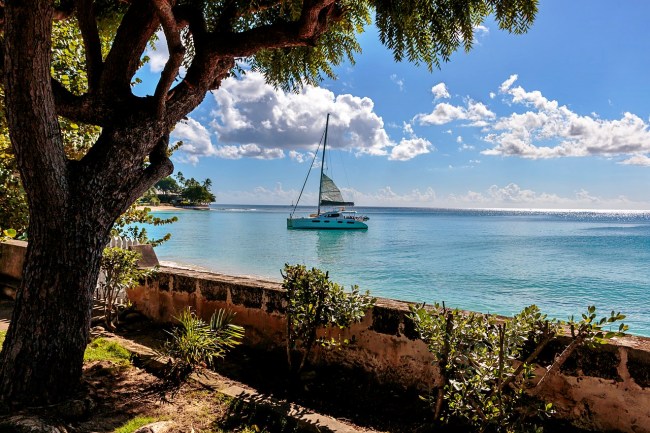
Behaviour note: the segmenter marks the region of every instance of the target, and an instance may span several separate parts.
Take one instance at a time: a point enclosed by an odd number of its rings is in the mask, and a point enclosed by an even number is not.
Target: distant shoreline
[[[143,210],[145,208],[149,208],[152,212],[167,211],[183,211],[192,210],[191,208],[187,208],[177,207],[170,205],[160,205],[156,206],[150,205],[141,205],[143,206],[139,206],[135,207],[139,210]]]

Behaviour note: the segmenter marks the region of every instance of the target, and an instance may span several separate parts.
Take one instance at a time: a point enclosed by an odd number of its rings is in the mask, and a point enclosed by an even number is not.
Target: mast
[[[319,181],[319,185],[318,206],[317,215],[320,215],[321,196],[322,190],[322,179],[324,167],[325,153],[325,152],[327,141],[328,125],[329,121],[330,113],[327,114],[326,122],[326,126],[324,138],[322,158],[321,165],[321,175]]]

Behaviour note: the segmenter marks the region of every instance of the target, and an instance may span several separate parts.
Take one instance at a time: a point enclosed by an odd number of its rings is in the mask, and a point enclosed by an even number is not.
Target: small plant
[[[139,252],[113,247],[103,249],[104,250],[100,265],[104,275],[104,279],[98,283],[95,294],[97,299],[102,301],[104,308],[104,322],[108,329],[113,330],[118,317],[117,312],[116,299],[126,290],[136,286],[140,280],[151,273],[151,271],[139,269],[137,263],[141,256]]]
[[[596,320],[595,307],[589,307],[587,312],[578,323],[571,318],[568,323],[547,319],[535,305],[526,308],[519,314],[509,319],[499,320],[492,316],[475,313],[465,313],[436,304],[432,309],[425,309],[423,304],[411,308],[411,317],[422,339],[426,342],[440,372],[441,379],[436,389],[426,398],[432,405],[436,422],[448,422],[454,419],[462,420],[481,432],[508,432],[542,431],[536,422],[553,412],[552,405],[534,398],[549,376],[559,371],[560,367],[577,347],[584,344],[594,344],[619,335],[628,328],[622,323],[617,332],[606,332],[601,328],[626,317],[613,311],[610,317]],[[560,333],[562,325],[568,325],[573,340],[554,361],[540,381],[533,386],[534,362],[546,345]]]
[[[164,345],[162,354],[171,358],[167,375],[168,379],[174,383],[182,383],[193,372],[199,368],[207,367],[212,369],[216,358],[224,358],[228,351],[241,343],[244,335],[244,328],[232,323],[234,314],[225,310],[219,310],[212,315],[209,324],[200,319],[195,313],[188,308],[176,318],[180,325],[169,332],[171,339]]]
[[[286,339],[287,359],[290,370],[298,374],[303,368],[315,343],[327,347],[333,347],[348,343],[348,341],[333,338],[317,337],[317,331],[322,328],[333,327],[340,329],[346,328],[362,320],[366,312],[374,303],[375,299],[370,297],[368,292],[360,294],[357,286],[353,286],[351,292],[345,292],[343,287],[329,280],[328,273],[315,268],[308,271],[305,266],[285,264],[283,275],[284,280],[283,287],[286,291],[287,306],[286,310],[287,324],[287,335]],[[299,356],[298,363],[294,362],[293,352],[298,352]]]
[[[137,224],[149,224],[155,226],[167,225],[179,221],[175,215],[174,217],[162,219],[151,214],[151,209],[147,207],[141,209],[134,203],[126,212],[120,216],[111,229],[111,236],[129,238],[137,241],[141,244],[148,243],[155,247],[165,242],[171,238],[171,233],[165,234],[162,238],[156,239],[149,239],[146,229]]]

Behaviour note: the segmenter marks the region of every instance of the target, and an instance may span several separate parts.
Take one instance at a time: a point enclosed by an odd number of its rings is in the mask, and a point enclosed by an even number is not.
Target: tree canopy
[[[396,60],[404,59],[433,68],[448,60],[455,49],[472,47],[474,28],[491,15],[502,29],[517,33],[527,30],[534,18],[538,0],[64,0],[0,1],[2,31],[0,69],[3,78],[4,108],[1,127],[7,127],[15,159],[11,174],[20,173],[29,212],[28,245],[24,274],[0,360],[0,395],[3,402],[32,404],[60,399],[71,393],[80,376],[84,347],[88,340],[92,295],[99,271],[101,254],[115,220],[142,194],[173,171],[169,143],[170,130],[202,101],[207,91],[219,88],[224,79],[252,70],[261,72],[270,83],[285,89],[296,89],[305,83],[318,83],[324,76],[334,77],[333,67],[361,50],[356,36],[369,24],[373,13],[381,42],[391,49]],[[146,49],[162,28],[170,55],[151,95],[138,97],[132,89]]]

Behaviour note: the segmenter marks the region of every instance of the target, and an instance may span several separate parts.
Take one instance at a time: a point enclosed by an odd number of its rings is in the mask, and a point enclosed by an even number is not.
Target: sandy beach
[[[167,205],[163,205],[155,206],[147,205],[145,206],[137,206],[137,209],[141,209],[148,208],[153,212],[168,211],[177,211],[182,212],[190,210],[192,210],[191,208],[173,207],[175,206]]]

